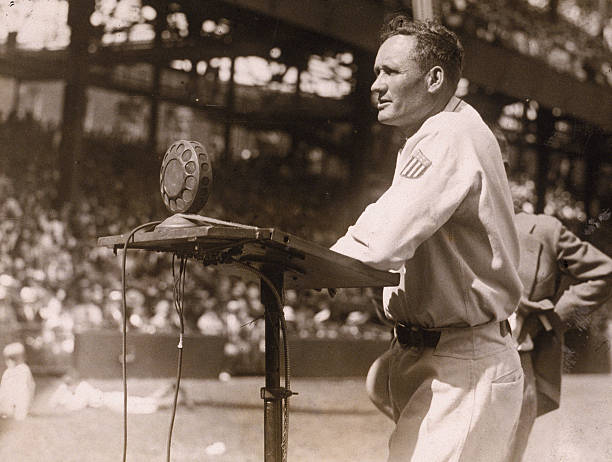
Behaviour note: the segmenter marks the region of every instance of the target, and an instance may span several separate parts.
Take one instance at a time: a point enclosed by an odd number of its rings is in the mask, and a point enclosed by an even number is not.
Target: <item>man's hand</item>
[[[554,305],[550,299],[544,299],[536,301],[529,300],[525,297],[521,297],[517,310],[517,312],[521,314],[525,317],[532,313],[536,313],[540,312],[554,309]]]
[[[528,300],[522,296],[517,309],[516,323],[513,329],[513,336],[519,345],[526,339],[528,334],[533,339],[539,334],[544,327],[539,319],[539,315],[544,315],[544,312],[554,309],[554,305],[551,300],[547,299],[536,301]]]
[[[517,330],[517,338],[516,336],[517,343],[521,344],[526,338],[528,334],[532,340],[536,338],[539,333],[543,330],[543,326],[536,314],[532,314],[524,319],[521,328]]]

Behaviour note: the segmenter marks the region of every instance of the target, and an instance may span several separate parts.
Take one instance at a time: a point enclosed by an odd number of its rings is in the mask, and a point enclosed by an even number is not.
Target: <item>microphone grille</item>
[[[212,165],[211,158],[202,144],[196,141],[179,140],[173,143],[167,150],[163,158],[160,170],[160,192],[166,208],[172,213],[197,213],[203,208],[207,201],[212,187]]]

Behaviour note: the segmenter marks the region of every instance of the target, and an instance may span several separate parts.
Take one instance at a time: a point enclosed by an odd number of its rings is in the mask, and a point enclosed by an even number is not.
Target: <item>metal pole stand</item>
[[[261,396],[264,401],[264,462],[283,462],[283,416],[282,411],[283,395],[280,385],[280,323],[278,310],[284,307],[278,307],[276,297],[266,283],[262,279],[261,284],[261,300],[265,310],[265,387],[261,389]],[[283,290],[283,272],[265,266],[262,271],[274,285],[280,295]]]

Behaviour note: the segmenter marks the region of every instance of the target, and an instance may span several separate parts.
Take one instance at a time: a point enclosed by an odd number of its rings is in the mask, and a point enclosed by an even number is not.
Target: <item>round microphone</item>
[[[210,194],[212,183],[212,166],[210,157],[203,145],[196,141],[179,140],[173,143],[165,153],[160,170],[160,190],[163,202],[171,213],[196,213],[202,209],[206,203]]]

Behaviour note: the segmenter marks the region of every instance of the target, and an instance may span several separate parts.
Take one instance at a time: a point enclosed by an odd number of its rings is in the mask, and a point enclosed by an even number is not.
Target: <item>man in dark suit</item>
[[[563,334],[568,327],[588,328],[588,315],[612,296],[612,259],[589,243],[581,240],[552,216],[517,213],[516,224],[519,233],[520,249],[519,275],[524,285],[524,292],[513,320],[513,333],[519,344],[519,351],[525,377],[523,403],[516,434],[512,444],[512,462],[519,462],[522,458],[536,417],[559,407],[562,369]]]

